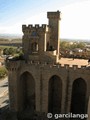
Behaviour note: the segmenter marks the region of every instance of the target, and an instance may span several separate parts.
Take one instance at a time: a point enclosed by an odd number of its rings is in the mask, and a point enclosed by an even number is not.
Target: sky
[[[90,0],[0,0],[0,34],[23,34],[22,31],[22,24],[27,24],[25,25],[32,24],[48,24],[47,13],[49,11],[57,11],[57,10],[61,11],[60,31],[60,38],[77,39],[86,39],[90,40]]]

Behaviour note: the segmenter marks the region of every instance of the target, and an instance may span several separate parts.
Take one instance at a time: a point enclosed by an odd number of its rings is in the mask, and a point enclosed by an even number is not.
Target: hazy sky
[[[0,33],[11,33],[9,34],[15,33],[13,34],[18,34],[22,33],[22,24],[27,24],[25,25],[32,24],[47,24],[48,22],[47,15],[47,11],[57,11],[57,10],[61,11],[62,15],[61,16],[62,20],[61,18],[60,33],[60,37],[63,38],[86,39],[90,39],[90,0],[0,0]]]

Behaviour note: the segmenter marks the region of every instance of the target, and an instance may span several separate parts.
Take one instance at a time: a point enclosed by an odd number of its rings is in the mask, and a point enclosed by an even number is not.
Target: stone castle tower
[[[9,73],[9,90],[10,106],[10,110],[14,111],[19,112],[19,113],[23,111],[24,113],[27,111],[33,114],[34,113],[41,113],[39,114],[47,113],[49,112],[54,114],[57,113],[71,113],[69,112],[75,113],[84,114],[88,112],[88,108],[90,107],[89,103],[90,89],[90,69],[82,65],[79,69],[77,65],[70,66],[66,64],[63,67],[59,62],[59,50],[60,42],[59,38],[60,30],[59,32],[60,12],[58,11],[56,12],[49,12],[48,11],[47,16],[49,20],[49,24],[47,25],[43,24],[42,26],[37,25],[33,26],[34,25],[27,25],[29,26],[23,25],[22,28],[23,34],[22,42],[24,55],[24,59],[19,59],[17,60],[13,59],[9,59],[6,61],[6,65],[8,69]]]
[[[49,12],[48,11],[47,16],[49,19],[49,25],[44,24],[41,26],[38,25],[38,24],[34,26],[30,25],[27,26],[25,25],[22,26],[23,34],[24,32],[23,39],[23,49],[26,59],[42,62],[57,62],[59,58],[59,41],[60,43],[59,36],[59,28],[60,16],[60,12],[58,11],[56,12]],[[53,56],[53,60],[52,58]]]

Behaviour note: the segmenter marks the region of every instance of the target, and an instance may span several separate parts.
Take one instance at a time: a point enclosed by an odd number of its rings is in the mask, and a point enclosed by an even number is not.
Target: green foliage
[[[3,50],[3,54],[6,55],[14,55],[16,53],[16,49],[11,47],[10,48],[6,48]]]
[[[4,56],[5,55],[9,55],[8,48],[5,48],[3,51]]]
[[[72,42],[72,45],[71,43],[66,41],[62,41],[60,44],[61,51],[62,50],[66,50],[67,49],[71,50],[76,48],[80,48],[81,49],[85,48],[85,43],[81,42]]]
[[[63,50],[68,49],[70,45],[69,46],[69,42],[63,41],[60,43],[60,48]]]
[[[13,55],[12,61],[23,60],[25,60],[24,54],[21,49],[18,53],[14,54],[14,57]]]
[[[85,46],[85,44],[81,42],[77,44],[77,48],[79,48],[83,49]]]
[[[1,78],[5,77],[8,73],[6,68],[4,67],[0,67],[0,78]]]

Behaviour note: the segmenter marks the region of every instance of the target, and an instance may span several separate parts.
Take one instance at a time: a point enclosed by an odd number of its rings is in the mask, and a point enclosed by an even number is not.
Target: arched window
[[[35,42],[31,44],[31,51],[34,52],[38,52],[38,44]]]

